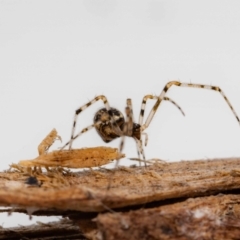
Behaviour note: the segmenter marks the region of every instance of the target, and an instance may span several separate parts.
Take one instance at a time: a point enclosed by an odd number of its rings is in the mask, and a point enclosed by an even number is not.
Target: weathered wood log
[[[12,172],[0,173],[0,205],[5,206],[15,206],[27,208],[32,207],[39,209],[43,209],[74,210],[88,212],[96,212],[105,211],[108,209],[119,208],[143,204],[150,202],[176,198],[193,197],[220,193],[228,190],[239,189],[240,183],[240,159],[217,159],[213,160],[186,161],[170,163],[156,163],[147,167],[134,167],[128,168],[124,167],[113,170],[101,169],[93,171],[85,171],[77,173],[63,173],[56,171],[44,173],[36,172],[34,176],[42,183],[41,187],[32,187],[24,183],[24,182],[29,175],[25,172],[12,173]]]
[[[182,240],[193,239],[209,240],[214,239],[240,239],[240,195],[220,195],[207,197],[191,198],[182,202],[149,209],[141,209],[124,213],[111,213],[99,214],[97,218],[97,223],[101,239],[108,240],[120,239],[125,240],[146,239],[150,240],[157,239],[165,240],[172,239],[178,239]]]
[[[44,215],[60,215],[69,216],[79,227],[88,239],[193,239],[190,235],[184,235],[183,230],[197,239],[240,239],[240,212],[239,207],[240,195],[220,195],[208,197],[202,197],[232,191],[236,193],[240,190],[240,159],[220,159],[176,162],[172,163],[158,162],[146,167],[138,167],[134,166],[130,168],[123,167],[112,170],[107,169],[87,170],[75,173],[61,169],[48,169],[47,173],[36,169],[25,169],[20,167],[11,172],[0,173],[0,206],[15,207],[7,211],[18,210],[29,214]],[[31,176],[35,177],[39,183],[31,185],[25,182]],[[96,218],[98,212],[113,212],[101,214]],[[200,197],[195,199],[183,200],[190,197]],[[10,234],[18,234],[18,228]],[[124,208],[125,213],[118,213],[122,208]],[[93,217],[97,219],[97,224],[92,221]],[[28,238],[34,239],[34,236],[28,235]],[[141,210],[130,211],[137,208]],[[155,208],[149,204],[155,204]],[[171,201],[178,202],[172,204]]]
[[[193,198],[177,203],[165,205],[160,207],[135,210],[123,213],[118,212],[99,214],[94,222],[89,218],[72,211],[72,220],[79,225],[81,231],[87,239],[101,240],[120,239],[179,239],[183,240],[188,239],[199,239],[203,240],[214,239],[240,239],[240,195],[226,194],[228,195],[221,194],[214,196]],[[41,237],[41,239],[64,239],[63,235],[69,239],[85,239],[73,223],[67,220],[63,220],[55,223],[41,224],[31,226],[6,229],[0,229],[0,239],[19,239],[20,236],[30,239],[37,239],[36,236]]]
[[[33,239],[37,240],[38,239],[49,240],[58,239],[56,240],[74,239],[78,239],[82,240],[86,239],[80,231],[78,226],[74,226],[72,222],[70,220],[64,219],[57,222],[53,222],[45,224],[46,223],[40,223],[32,225],[26,227],[2,228],[0,228],[0,240],[10,240],[29,239]]]

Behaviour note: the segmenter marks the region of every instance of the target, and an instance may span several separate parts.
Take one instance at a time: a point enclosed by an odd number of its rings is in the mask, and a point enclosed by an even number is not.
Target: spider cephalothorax
[[[96,97],[91,101],[76,110],[74,120],[70,141],[65,144],[62,149],[69,145],[69,149],[71,149],[73,140],[82,134],[93,128],[95,128],[100,136],[105,142],[109,142],[116,138],[121,137],[122,139],[120,145],[120,151],[122,150],[125,136],[132,137],[136,141],[137,145],[138,152],[139,158],[145,158],[144,150],[142,144],[141,136],[144,135],[146,136],[145,147],[147,143],[147,135],[144,131],[150,124],[158,108],[163,100],[169,101],[175,105],[182,113],[184,115],[182,109],[178,106],[176,102],[165,96],[167,92],[171,86],[184,87],[195,88],[199,88],[212,90],[220,93],[223,97],[232,111],[240,125],[240,121],[235,111],[226,96],[220,88],[216,86],[206,85],[201,84],[183,83],[176,81],[171,81],[166,84],[159,96],[149,95],[144,96],[142,102],[138,123],[134,122],[131,99],[127,99],[126,107],[125,111],[126,115],[126,120],[120,111],[114,108],[111,108],[106,97],[102,95]],[[95,114],[94,119],[94,123],[87,127],[83,129],[76,135],[74,136],[77,117],[82,111],[93,104],[99,100],[102,100],[105,107],[101,109]],[[144,124],[143,122],[146,103],[148,99],[157,100],[148,115]]]

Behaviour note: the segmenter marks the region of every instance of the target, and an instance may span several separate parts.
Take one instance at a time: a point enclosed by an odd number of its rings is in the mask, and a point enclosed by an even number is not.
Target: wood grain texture
[[[178,239],[182,240],[193,239],[240,239],[240,195],[221,195],[207,197],[195,198],[191,198],[183,202],[149,209],[142,209],[125,213],[116,213],[100,214],[97,219],[98,228],[101,234],[102,239],[109,240],[119,239],[124,240],[147,239],[149,240],[160,239],[164,240],[171,239]]]
[[[14,206],[14,209],[34,215],[63,215],[68,217],[78,226],[88,239],[220,239],[240,239],[235,236],[240,236],[240,212],[239,208],[240,198],[240,158],[230,158],[222,159],[187,161],[169,163],[158,161],[146,167],[122,167],[112,170],[101,168],[94,170],[85,170],[78,172],[52,170],[48,172],[32,172],[41,184],[37,186],[32,186],[25,183],[30,174],[19,169],[9,172],[0,173],[0,206]],[[186,234],[192,233],[195,237]]]
[[[100,169],[95,171],[86,171],[68,174],[62,177],[60,173],[48,175],[50,173],[46,173],[45,180],[40,187],[30,187],[23,183],[27,176],[23,176],[22,173],[0,173],[0,205],[13,205],[23,207],[52,208],[62,210],[75,210],[87,212],[100,212],[106,210],[105,205],[109,208],[119,208],[168,199],[199,196],[222,192],[228,190],[238,189],[240,185],[240,170],[239,170],[240,159],[214,159],[216,160],[198,161],[184,161],[165,164],[161,163],[157,163],[147,167],[136,167],[128,168],[124,167],[113,170]],[[57,188],[58,184],[62,187]],[[55,181],[55,185],[51,184]]]

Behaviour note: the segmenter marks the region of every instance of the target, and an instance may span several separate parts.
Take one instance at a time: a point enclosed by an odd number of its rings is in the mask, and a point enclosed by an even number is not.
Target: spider
[[[123,114],[117,109],[110,107],[107,98],[103,95],[101,95],[96,97],[91,101],[76,110],[74,120],[71,137],[71,140],[64,145],[61,149],[64,149],[69,144],[69,151],[72,147],[72,141],[79,137],[82,134],[88,131],[94,127],[104,142],[108,143],[117,138],[122,137],[120,145],[120,152],[122,151],[124,143],[124,137],[126,136],[133,137],[137,144],[138,155],[140,160],[140,153],[142,154],[144,159],[145,159],[144,149],[143,151],[142,144],[141,135],[145,135],[145,146],[147,145],[148,137],[147,133],[141,132],[141,125],[135,123],[133,119],[132,106],[131,99],[127,99],[127,106],[125,109],[126,117],[125,121]],[[93,124],[81,130],[78,134],[74,136],[75,128],[78,115],[84,110],[93,104],[99,100],[102,100],[106,108],[102,108],[96,112],[93,120],[94,122]],[[181,112],[185,116],[184,112],[178,104],[174,101],[168,97],[164,97],[163,100],[168,101],[175,105]],[[150,95],[146,95],[143,99],[142,108],[145,108],[145,106],[147,99],[158,99],[157,96]]]
[[[144,96],[142,101],[138,124],[135,122],[133,116],[131,99],[127,99],[127,106],[125,109],[126,117],[126,121],[123,115],[118,109],[110,107],[107,98],[103,95],[97,96],[91,101],[76,110],[72,130],[71,137],[70,141],[65,144],[61,149],[62,149],[69,145],[69,149],[71,149],[73,140],[74,140],[82,134],[88,131],[93,128],[95,128],[98,134],[99,134],[103,141],[107,143],[119,137],[122,137],[120,144],[120,152],[122,151],[124,143],[124,136],[132,137],[136,141],[139,159],[141,159],[141,154],[144,161],[145,159],[145,155],[144,150],[142,144],[142,135],[145,135],[145,146],[147,145],[148,135],[144,132],[149,126],[158,108],[163,100],[169,101],[175,105],[182,113],[184,116],[184,113],[180,107],[176,102],[165,96],[170,87],[173,86],[195,88],[202,88],[211,90],[219,92],[223,97],[227,103],[237,120],[240,125],[240,120],[232,106],[223,91],[219,87],[215,86],[199,84],[185,83],[177,81],[169,81],[165,86],[159,96],[149,95]],[[93,120],[93,124],[83,129],[76,135],[74,135],[77,118],[80,113],[87,108],[99,100],[102,100],[105,107],[100,109],[96,113]],[[143,123],[144,116],[146,103],[148,99],[152,99],[156,100],[156,101],[149,114],[146,119],[145,123]]]

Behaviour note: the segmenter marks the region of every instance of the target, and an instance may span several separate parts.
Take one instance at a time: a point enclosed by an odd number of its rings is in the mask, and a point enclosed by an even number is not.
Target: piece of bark
[[[36,177],[43,180],[41,187],[30,187],[24,182],[27,177],[27,174],[9,172],[5,173],[0,173],[0,205],[5,206],[16,206],[26,208],[45,209],[74,210],[88,212],[94,212],[105,211],[109,209],[144,204],[155,201],[176,198],[200,196],[215,193],[219,193],[228,190],[239,189],[240,183],[240,159],[217,159],[213,160],[185,161],[165,164],[160,162],[147,167],[136,167],[128,168],[124,167],[113,170],[102,169],[62,175],[58,171],[55,175],[51,173],[37,173]]]
[[[118,239],[125,240],[146,239],[150,240],[159,239],[172,239],[187,240],[194,239],[198,240],[227,239],[240,239],[240,195],[220,195],[206,197],[192,198],[180,203],[177,203],[150,209],[142,209],[125,213],[115,213],[99,214],[97,218],[97,223],[99,230],[99,239],[104,240],[111,240]]]
[[[38,216],[62,216],[64,219],[58,222],[46,223],[48,224],[42,223],[24,227],[6,228],[0,227],[0,240],[1,240],[1,233],[5,237],[2,239],[7,239],[11,236],[14,240],[14,237],[18,238],[21,234],[24,235],[23,229],[26,235],[28,235],[28,239],[35,239],[34,235],[36,235],[40,232],[43,236],[45,231],[47,233],[46,239],[52,239],[50,236],[52,233],[54,237],[54,232],[57,227],[61,227],[62,230],[69,225],[72,227],[75,226],[74,228],[78,229],[79,234],[78,232],[77,236],[82,236],[81,240],[82,239],[95,239],[99,238],[100,234],[97,228],[97,224],[93,219],[97,218],[98,213],[94,213],[73,211],[68,211],[50,210],[47,209],[43,210],[37,210],[31,215]],[[15,208],[6,208],[4,209],[0,209],[0,213],[7,212],[10,217],[12,213],[22,213],[29,214],[25,209]],[[68,235],[68,237],[72,236],[73,237],[77,234],[70,232]],[[41,228],[41,226],[46,226],[46,228]],[[71,221],[66,220],[70,219]],[[60,239],[61,233],[59,237]]]
[[[104,165],[116,159],[119,159],[125,157],[125,155],[119,152],[117,148],[105,147],[95,147],[91,148],[86,148],[67,150],[60,150],[62,151],[57,150],[39,155],[37,158],[30,160],[22,160],[17,164],[22,167],[32,167],[36,166],[45,167],[60,167],[79,168],[96,167]],[[44,150],[40,150],[41,152]]]
[[[66,215],[69,210],[74,211],[94,212],[95,211],[112,211],[112,209],[127,207],[132,208],[133,206],[138,207],[142,203],[144,208],[149,203],[155,201],[162,201],[156,204],[167,204],[163,200],[170,199],[181,200],[178,198],[183,198],[200,196],[232,190],[240,190],[240,169],[239,167],[240,159],[214,159],[216,160],[187,161],[172,163],[168,163],[160,162],[147,167],[136,167],[128,168],[124,167],[114,170],[101,169],[92,171],[86,171],[75,173],[60,170],[44,173],[37,171],[32,171],[30,175],[37,178],[41,183],[41,187],[24,183],[29,176],[28,172],[10,172],[0,173],[0,205],[5,206],[21,207],[31,214],[35,211],[38,212],[53,212]],[[103,233],[101,235],[96,226],[92,221],[92,217],[88,217],[84,222],[84,217],[89,213],[75,212],[71,212],[69,216],[78,223],[79,226],[89,239],[100,239],[105,237],[103,228],[99,227]],[[168,224],[167,220],[172,221],[176,218],[181,223],[181,218],[177,218],[174,213],[168,212],[162,216]],[[235,226],[232,230],[234,234],[240,226]],[[189,219],[189,215],[184,215],[182,210],[183,218]],[[229,219],[228,224],[233,224]],[[239,219],[233,219],[234,222]],[[187,221],[182,224],[187,224]]]
[[[78,226],[75,226],[72,221],[66,219],[62,219],[62,220],[55,222],[51,222],[46,224],[44,223],[40,223],[28,226],[23,226],[11,228],[0,228],[0,240],[9,240],[30,239],[36,239],[51,240],[55,239],[59,240],[70,239],[75,239],[82,240],[86,239],[80,231]]]

